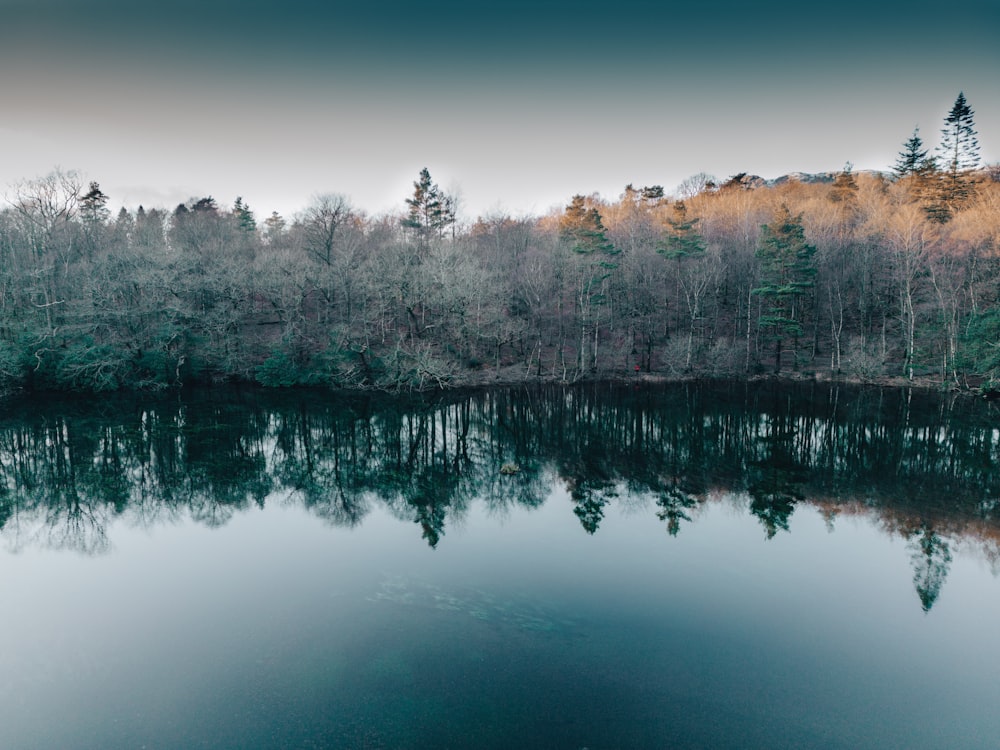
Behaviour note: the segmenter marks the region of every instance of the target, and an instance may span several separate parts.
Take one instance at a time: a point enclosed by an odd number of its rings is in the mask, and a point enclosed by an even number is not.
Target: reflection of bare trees
[[[77,501],[68,506],[50,507],[43,526],[39,530],[39,541],[43,547],[55,549],[64,549],[89,555],[103,554],[111,549],[111,543],[106,533],[112,510],[109,506],[96,504],[85,501]]]
[[[213,527],[252,507],[276,501],[296,503],[330,525],[356,527],[376,505],[415,525],[431,547],[444,543],[449,528],[478,500],[496,515],[542,504],[554,480],[568,486],[576,516],[585,532],[597,533],[611,504],[642,497],[672,536],[679,533],[713,491],[743,498],[770,536],[791,528],[791,513],[799,502],[819,504],[830,518],[859,506],[884,518],[884,528],[910,539],[918,594],[928,610],[941,591],[956,539],[975,538],[996,559],[999,440],[980,403],[887,390],[686,384],[660,388],[611,387],[508,389],[411,398],[219,391],[188,398],[126,399],[97,405],[66,399],[45,406],[12,404],[0,426],[0,535],[7,546],[44,545],[95,554],[109,549],[109,528],[116,522],[145,526],[187,518]],[[508,463],[519,467],[512,475],[499,472]]]

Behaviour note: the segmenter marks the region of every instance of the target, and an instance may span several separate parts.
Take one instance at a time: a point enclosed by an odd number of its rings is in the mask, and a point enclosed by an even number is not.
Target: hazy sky
[[[702,170],[723,178],[742,171],[772,178],[788,172],[837,170],[850,160],[857,169],[886,169],[917,124],[926,143],[936,145],[944,116],[962,89],[974,111],[984,161],[1000,161],[1000,0],[804,3],[731,0],[672,2],[435,2],[307,2],[260,0],[0,0],[0,189],[61,167],[98,181],[115,204],[173,207],[181,201],[210,194],[227,206],[240,194],[260,218],[275,210],[290,217],[317,193],[340,192],[371,213],[400,209],[424,165],[442,187],[460,193],[465,219],[500,207],[512,213],[542,213],[579,193],[597,192],[615,199],[627,183],[663,185],[667,190]]]

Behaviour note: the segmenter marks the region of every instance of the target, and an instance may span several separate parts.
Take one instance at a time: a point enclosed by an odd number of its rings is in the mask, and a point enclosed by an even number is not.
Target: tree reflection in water
[[[911,561],[914,573],[913,582],[922,606],[925,612],[930,610],[937,599],[948,573],[952,558],[948,542],[939,536],[933,528],[927,524],[922,524],[920,528],[914,530],[909,537],[908,546],[911,552]]]
[[[622,497],[647,499],[654,515],[675,537],[709,497],[737,496],[763,526],[767,539],[789,530],[796,505],[813,502],[831,523],[843,511],[877,514],[883,527],[908,539],[916,589],[924,610],[931,609],[947,576],[953,541],[961,536],[981,544],[993,560],[997,558],[1000,439],[987,403],[901,390],[851,388],[810,384],[687,383],[641,388],[604,384],[579,387],[506,388],[415,397],[223,390],[164,397],[124,396],[97,404],[71,399],[9,401],[0,428],[0,536],[10,548],[39,545],[95,554],[109,549],[108,528],[117,517],[146,526],[187,517],[212,527],[224,524],[235,514],[269,502],[296,502],[329,524],[348,527],[360,525],[376,503],[416,526],[431,548],[442,544],[448,527],[478,501],[501,514],[541,505],[555,480],[565,485],[583,531],[596,535],[609,505]],[[505,462],[519,467],[514,474],[500,474]]]

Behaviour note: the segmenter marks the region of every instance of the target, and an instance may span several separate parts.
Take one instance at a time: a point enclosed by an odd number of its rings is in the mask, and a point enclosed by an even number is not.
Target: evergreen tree
[[[762,262],[762,284],[752,291],[764,299],[767,310],[760,320],[761,327],[768,329],[775,344],[775,372],[780,372],[783,340],[788,336],[796,340],[802,333],[800,300],[813,288],[816,269],[813,258],[817,249],[805,241],[802,216],[792,216],[787,206],[783,204],[774,222],[762,226],[762,232],[756,255]]]
[[[110,217],[110,211],[107,206],[109,197],[102,192],[97,182],[90,182],[88,192],[80,198],[80,216],[86,225],[106,224]]]
[[[851,202],[855,199],[858,190],[858,186],[852,171],[853,166],[849,161],[835,179],[830,194],[830,198],[833,202],[846,204]]]
[[[651,186],[645,186],[640,190],[643,200],[651,204],[656,204],[663,200],[664,196],[664,188],[659,185],[655,185]]]
[[[933,220],[943,224],[950,219],[956,209],[968,199],[972,191],[969,173],[980,166],[979,146],[973,120],[973,112],[965,100],[964,93],[960,92],[956,101],[946,118],[941,141],[938,148],[940,172],[933,182],[932,198],[926,210]]]
[[[123,205],[120,209],[114,224],[114,234],[116,242],[120,248],[126,247],[131,241],[134,234],[135,226],[135,221],[127,209]]]
[[[911,136],[903,145],[903,150],[899,152],[897,160],[892,169],[897,178],[902,178],[912,175],[919,176],[934,170],[935,162],[933,157],[929,157],[929,151],[925,148],[922,140],[919,135],[919,127],[916,127]]]
[[[91,256],[103,243],[110,217],[110,211],[107,206],[109,197],[102,192],[97,182],[90,182],[88,192],[81,197],[79,202],[86,252]]]
[[[560,235],[570,246],[574,252],[586,255],[597,253],[614,253],[614,248],[607,238],[605,229],[599,211],[594,207],[587,208],[585,204],[585,196],[575,194],[560,221]]]
[[[705,240],[696,227],[701,219],[688,217],[686,206],[683,201],[676,201],[673,205],[673,217],[667,220],[670,228],[656,250],[676,263],[673,276],[676,281],[676,298],[684,300],[687,310],[688,332],[685,359],[685,368],[691,368],[695,331],[702,314],[703,299],[712,276],[712,269],[703,262],[706,252]]]
[[[194,213],[204,213],[213,214],[217,213],[218,207],[216,201],[211,195],[197,200],[192,205],[190,210]]]
[[[286,227],[286,223],[283,217],[276,211],[272,211],[272,213],[264,222],[264,240],[266,244],[272,245],[279,241],[285,232]]]
[[[676,201],[673,205],[673,218],[666,219],[670,229],[656,249],[667,258],[680,260],[689,257],[698,257],[704,254],[705,250],[704,239],[697,229],[700,218],[688,218],[687,209],[684,201]]]
[[[161,246],[164,242],[164,233],[165,213],[158,209],[152,209],[147,212],[141,204],[137,209],[135,223],[136,241],[138,245],[145,247]]]
[[[253,213],[247,204],[243,203],[242,197],[237,196],[233,210],[233,214],[237,221],[239,228],[244,231],[250,233],[256,231],[256,220]]]
[[[600,214],[596,207],[587,207],[585,196],[575,194],[560,221],[560,237],[581,259],[576,291],[580,330],[579,365],[581,372],[591,369],[596,369],[598,361],[599,331],[601,323],[600,309],[606,302],[606,283],[617,264],[612,258],[619,252],[608,239]],[[592,367],[588,365],[588,343],[592,338]]]
[[[952,108],[946,117],[939,149],[941,166],[947,173],[952,174],[974,170],[980,166],[979,145],[973,119],[974,113],[969,106],[962,91],[960,92]]]
[[[423,241],[434,235],[441,236],[444,230],[455,223],[456,218],[453,198],[445,194],[432,179],[427,168],[423,168],[414,184],[414,195],[405,201],[409,209],[408,215],[402,222],[403,226],[414,230],[418,237]]]

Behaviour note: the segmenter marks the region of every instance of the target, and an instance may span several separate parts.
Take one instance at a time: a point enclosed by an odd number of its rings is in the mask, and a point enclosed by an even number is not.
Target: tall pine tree
[[[578,353],[579,371],[596,370],[598,362],[599,334],[601,322],[600,308],[606,303],[607,281],[618,265],[613,259],[619,252],[607,238],[601,215],[596,207],[588,207],[584,196],[575,194],[560,221],[560,238],[568,245],[581,261],[576,293],[580,328],[580,345]],[[588,349],[592,338],[592,365],[588,363]]]
[[[813,258],[817,249],[806,242],[801,215],[793,216],[786,205],[782,206],[774,221],[763,226],[756,255],[762,263],[762,284],[752,291],[764,301],[766,308],[760,320],[761,327],[768,330],[775,345],[774,371],[780,373],[783,341],[790,336],[796,343],[802,332],[802,300],[813,287],[816,268]]]
[[[441,236],[447,227],[454,225],[456,218],[454,199],[446,194],[433,182],[428,169],[423,168],[414,184],[414,195],[405,201],[409,209],[407,216],[402,222],[403,226],[413,230],[421,242],[425,242],[432,236]]]
[[[903,150],[899,152],[897,160],[891,169],[898,179],[910,176],[919,176],[934,170],[935,162],[933,158],[929,156],[929,150],[925,148],[922,140],[919,135],[919,127],[916,127],[911,136],[903,145]]]
[[[941,168],[948,173],[966,172],[977,169],[980,165],[979,145],[974,124],[974,113],[968,105],[963,92],[960,92],[952,108],[946,117],[939,149]]]
[[[941,223],[948,221],[956,210],[968,199],[972,191],[972,179],[969,174],[980,166],[979,146],[973,118],[974,114],[964,96],[964,92],[960,92],[952,108],[946,117],[941,140],[938,148],[940,173],[935,183],[937,195],[928,208],[931,218]]]

